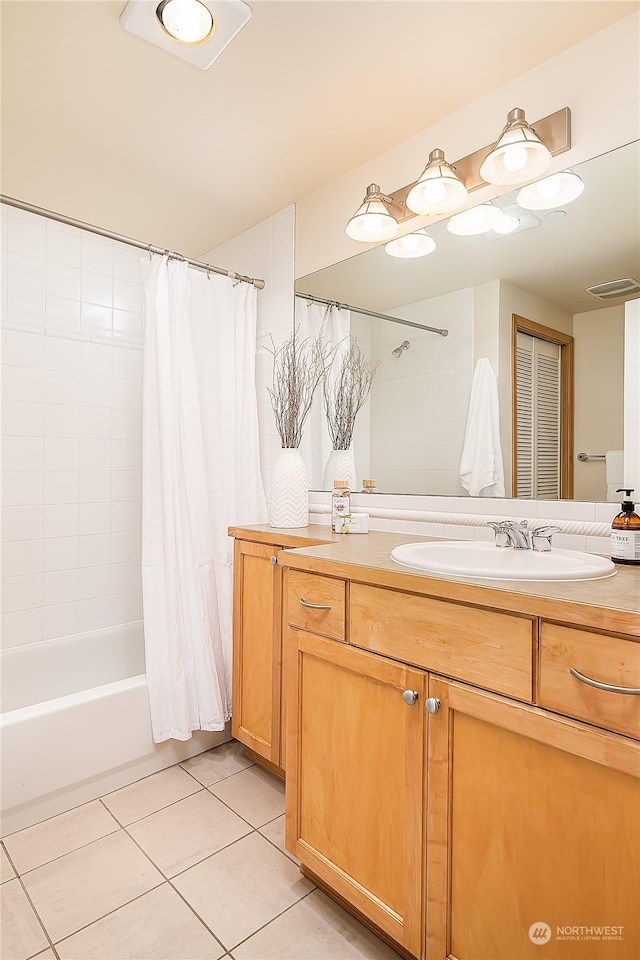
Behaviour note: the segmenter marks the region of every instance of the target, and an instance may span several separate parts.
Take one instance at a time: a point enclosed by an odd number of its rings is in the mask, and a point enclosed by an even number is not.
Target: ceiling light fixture
[[[578,198],[584,192],[584,183],[578,175],[570,171],[563,171],[523,187],[518,193],[516,202],[526,210],[547,210],[567,204]]]
[[[251,17],[251,8],[242,0],[160,0],[129,0],[120,17],[120,23],[125,30],[177,57],[201,69],[207,70]]]
[[[215,19],[210,9],[199,0],[164,0],[156,7],[156,15],[163,29],[173,38],[183,43],[195,44],[204,42],[210,38],[215,31]]]
[[[436,248],[436,244],[425,228],[418,230],[395,239],[385,244],[385,252],[394,257],[407,259],[425,256],[433,252]]]
[[[347,235],[352,239],[364,242],[374,242],[392,239],[398,232],[399,228],[397,220],[389,210],[393,205],[393,199],[381,193],[380,188],[377,184],[369,184],[363,203],[348,222],[346,228]]]
[[[446,162],[444,152],[439,149],[434,149],[429,155],[428,163],[419,179],[411,189],[406,200],[407,208],[417,214],[447,214],[461,208],[464,204],[468,195],[467,189],[453,167]]]
[[[501,209],[489,202],[477,206],[464,211],[452,217],[447,224],[447,231],[457,236],[475,236],[493,230],[495,232],[505,218]]]
[[[521,222],[520,218],[508,215],[503,213],[501,218],[493,228],[492,228],[494,232],[502,235],[507,235],[517,230]]]
[[[524,110],[515,108],[508,113],[507,123],[494,147],[485,158],[480,167],[480,175],[485,182],[501,185],[517,185],[538,176],[548,169],[552,161],[552,154],[526,120]]]

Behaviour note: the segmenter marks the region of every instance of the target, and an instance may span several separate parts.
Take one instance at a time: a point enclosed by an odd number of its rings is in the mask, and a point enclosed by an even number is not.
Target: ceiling
[[[401,0],[249,0],[253,17],[208,71],[201,71],[124,31],[118,21],[126,3],[97,0],[6,0],[1,4],[2,28],[2,194],[196,257],[551,57],[639,8],[639,2],[601,0],[524,0],[520,2]]]

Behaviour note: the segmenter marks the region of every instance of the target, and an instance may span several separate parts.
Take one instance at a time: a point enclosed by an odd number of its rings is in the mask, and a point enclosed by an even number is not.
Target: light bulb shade
[[[420,178],[412,188],[407,196],[406,203],[408,209],[417,214],[445,214],[450,213],[463,206],[468,195],[466,187],[457,175],[454,168],[445,161],[444,153],[437,148],[430,153],[428,162]]]
[[[504,219],[504,215],[499,208],[490,203],[485,203],[472,208],[454,216],[447,223],[447,231],[458,236],[470,236],[477,235],[494,230]]]
[[[521,220],[517,217],[508,215],[503,212],[501,218],[492,229],[496,233],[503,235],[507,235],[515,231],[520,226]]]
[[[367,189],[365,200],[347,224],[346,233],[352,239],[363,242],[374,242],[388,240],[395,236],[398,232],[399,228],[398,222],[389,212],[379,187],[375,184],[371,184]]]
[[[436,243],[424,228],[395,239],[385,245],[385,252],[394,257],[407,259],[425,256],[433,252],[436,248]]]
[[[215,30],[215,20],[209,8],[199,0],[164,0],[156,7],[156,15],[164,30],[174,39],[183,43],[192,44],[202,43],[210,38]]]
[[[526,121],[523,111],[517,108],[509,113],[506,126],[494,147],[480,165],[480,175],[485,182],[500,185],[516,185],[535,178],[546,171],[552,162],[552,155]]]
[[[521,207],[528,210],[547,210],[567,204],[578,198],[584,192],[584,183],[578,175],[569,171],[563,171],[526,186],[519,191],[516,202]]]

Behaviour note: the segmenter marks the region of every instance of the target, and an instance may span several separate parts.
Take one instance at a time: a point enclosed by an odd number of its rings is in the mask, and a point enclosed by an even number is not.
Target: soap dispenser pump
[[[615,492],[625,492],[626,498],[621,504],[621,511],[613,518],[611,536],[611,559],[616,563],[640,566],[640,517],[635,511],[635,505],[630,498],[634,488],[620,488]]]

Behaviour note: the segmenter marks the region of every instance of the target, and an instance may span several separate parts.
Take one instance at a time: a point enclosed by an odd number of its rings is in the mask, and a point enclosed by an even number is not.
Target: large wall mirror
[[[527,211],[516,206],[517,189],[494,201],[506,214],[520,218],[519,228],[507,235],[452,236],[443,220],[428,228],[437,246],[429,256],[398,260],[380,246],[296,281],[296,309],[300,312],[304,294],[449,331],[446,336],[351,311],[350,330],[369,357],[380,360],[369,400],[359,415],[354,442],[358,489],[364,477],[375,478],[380,492],[407,494],[466,495],[459,474],[473,375],[479,360],[489,358],[498,382],[500,437],[504,463],[505,495],[592,500],[614,499],[612,484],[621,485],[625,422],[639,417],[637,391],[640,372],[637,356],[631,357],[630,324],[639,324],[638,291],[599,299],[586,288],[625,278],[639,279],[640,249],[639,142],[634,142],[571,168],[584,182],[584,193],[574,201],[549,210]],[[527,386],[519,386],[515,356],[530,353],[543,370],[555,363],[564,381],[551,387],[558,394],[558,482],[545,485],[544,475],[527,479],[524,426],[518,427]],[[310,477],[311,488],[323,489],[318,472]]]

